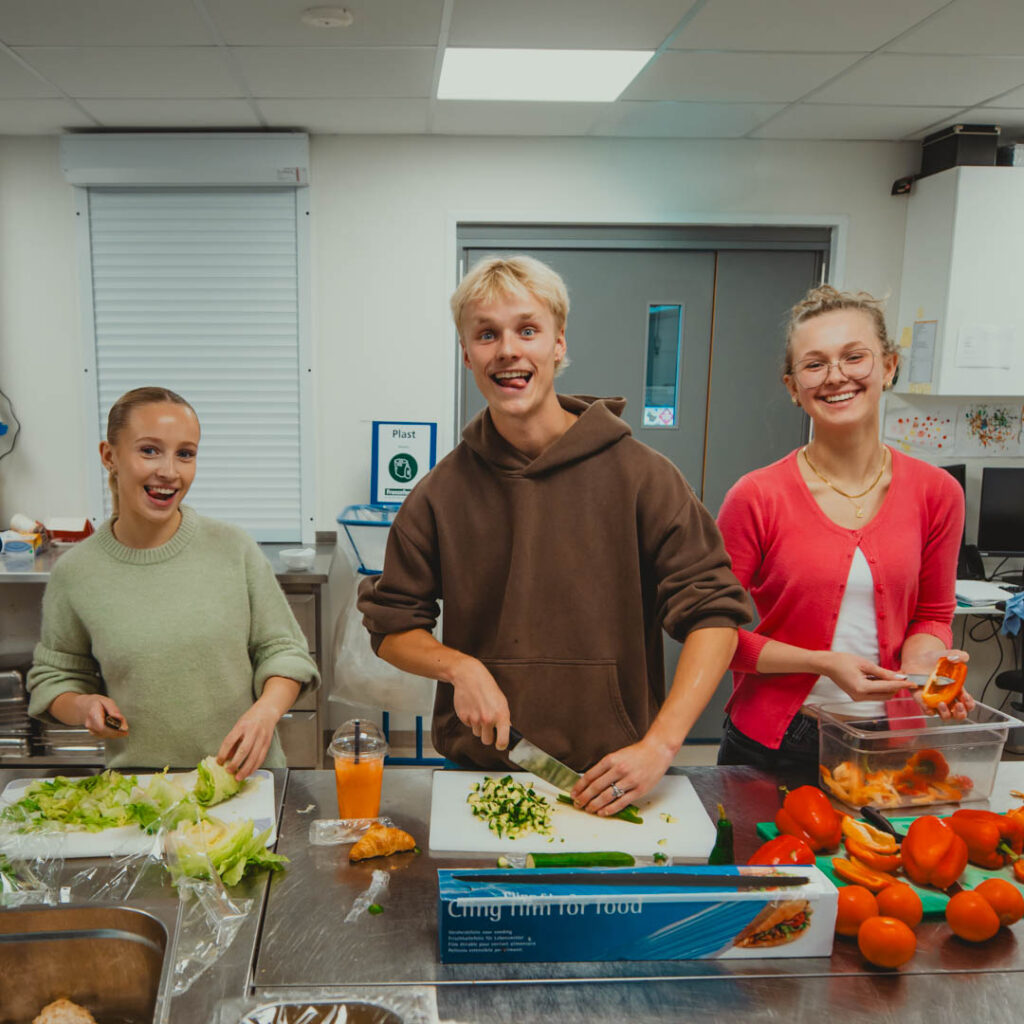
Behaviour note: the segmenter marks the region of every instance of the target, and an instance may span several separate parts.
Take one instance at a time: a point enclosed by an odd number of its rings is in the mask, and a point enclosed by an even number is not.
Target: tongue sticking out
[[[525,388],[529,380],[529,377],[512,377],[508,378],[498,378],[499,385],[505,388],[519,390]]]

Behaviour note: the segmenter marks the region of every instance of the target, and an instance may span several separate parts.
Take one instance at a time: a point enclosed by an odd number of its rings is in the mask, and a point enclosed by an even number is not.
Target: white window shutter
[[[303,533],[301,411],[299,231],[295,188],[118,189],[88,188],[89,247],[99,437],[105,436],[106,417],[111,404],[128,389],[144,385],[168,386],[195,406],[202,428],[196,480],[186,501],[202,514],[240,525],[261,541],[297,541]]]

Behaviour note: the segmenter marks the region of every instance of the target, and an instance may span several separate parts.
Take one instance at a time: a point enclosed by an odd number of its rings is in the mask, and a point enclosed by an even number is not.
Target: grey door
[[[678,467],[714,515],[730,485],[746,471],[776,460],[801,443],[806,433],[805,417],[790,403],[780,380],[785,312],[819,279],[823,247],[768,249],[715,248],[712,244],[700,249],[547,247],[466,244],[462,249],[463,267],[468,267],[487,254],[525,252],[547,262],[563,276],[569,288],[571,307],[566,334],[571,364],[556,383],[560,392],[626,397],[625,417],[636,437],[670,458]],[[677,415],[674,427],[645,427],[646,363],[650,310],[658,306],[682,306]],[[689,736],[690,741],[718,742],[732,681],[728,673]],[[483,403],[467,371],[462,370],[460,404],[463,425],[481,410]],[[672,679],[681,646],[665,637],[666,679]]]

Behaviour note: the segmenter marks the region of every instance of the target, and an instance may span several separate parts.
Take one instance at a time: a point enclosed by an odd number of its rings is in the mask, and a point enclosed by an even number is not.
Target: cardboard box
[[[679,960],[713,958],[815,957],[831,955],[838,891],[824,874],[811,865],[773,868],[682,866],[673,868],[617,868],[614,873],[641,876],[654,873],[728,875],[775,873],[806,876],[808,883],[798,886],[745,889],[723,885],[714,887],[677,886],[654,882],[640,887],[595,884],[595,869],[575,869],[558,872],[572,879],[564,884],[528,884],[523,881],[531,869],[478,871],[473,869],[439,869],[439,934],[441,963],[545,961]],[[486,881],[460,881],[456,875],[487,875]]]

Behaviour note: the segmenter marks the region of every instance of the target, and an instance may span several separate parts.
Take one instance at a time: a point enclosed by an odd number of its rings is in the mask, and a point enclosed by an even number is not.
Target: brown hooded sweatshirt
[[[715,523],[671,461],[636,440],[620,416],[625,400],[559,396],[561,405],[579,417],[570,429],[534,460],[513,447],[498,433],[487,409],[466,426],[462,443],[436,466],[405,500],[389,533],[383,574],[363,582],[358,603],[375,650],[386,634],[417,628],[432,630],[444,599],[443,643],[483,661],[509,700],[512,724],[537,745],[582,772],[608,753],[643,738],[665,696],[662,629],[681,642],[698,627],[735,627],[750,621],[746,594],[734,576]],[[489,769],[510,767],[504,753],[483,744],[455,716],[452,686],[441,683],[436,692],[432,736],[436,750],[461,764]]]

